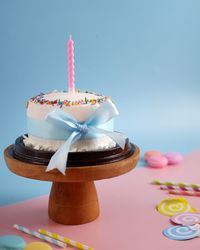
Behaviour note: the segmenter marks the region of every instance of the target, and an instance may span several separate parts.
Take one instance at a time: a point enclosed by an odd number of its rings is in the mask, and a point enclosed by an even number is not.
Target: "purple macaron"
[[[168,165],[174,165],[178,164],[182,162],[183,158],[182,154],[181,154],[177,152],[171,152],[163,155],[167,158],[168,162]]]

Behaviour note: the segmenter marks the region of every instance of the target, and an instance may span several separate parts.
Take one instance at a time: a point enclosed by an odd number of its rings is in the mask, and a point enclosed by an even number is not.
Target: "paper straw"
[[[161,185],[160,188],[160,189],[165,190],[177,190],[182,191],[180,190],[187,191],[191,191],[200,192],[200,189],[198,188],[199,189],[195,188],[195,189],[189,186],[188,187],[178,186],[173,186],[175,185],[169,186],[165,185]]]
[[[52,237],[54,239],[58,240],[67,244],[78,248],[78,249],[85,250],[93,250],[93,248],[76,241],[70,239],[66,237],[59,235],[58,234],[47,231],[44,229],[39,229],[39,232],[44,235],[47,236]]]
[[[176,190],[168,190],[169,194],[179,195],[192,196],[198,196],[199,197],[200,196],[200,192],[190,191]]]
[[[171,186],[186,187],[192,187],[194,189],[199,191],[200,189],[200,184],[196,184],[192,183],[190,184],[182,182],[178,182],[166,181],[154,180],[152,183],[152,184],[157,185],[162,185]]]
[[[51,238],[39,233],[32,230],[16,224],[14,225],[13,226],[13,227],[20,231],[21,231],[30,235],[38,238],[43,240],[44,241],[48,242],[60,247],[65,248],[66,248],[67,245],[64,243],[55,239]]]

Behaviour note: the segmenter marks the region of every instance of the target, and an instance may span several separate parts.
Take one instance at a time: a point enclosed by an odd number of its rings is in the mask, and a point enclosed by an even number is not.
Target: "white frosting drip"
[[[93,139],[86,139],[78,141],[71,145],[70,150],[70,152],[77,152],[92,151],[103,150],[117,146],[116,145],[116,144],[113,140],[106,136],[102,137]],[[34,149],[41,150],[50,151],[54,151],[54,152],[66,141],[53,140],[49,140],[36,137],[29,135],[28,137],[24,136],[24,140],[23,141],[25,145],[26,146]]]
[[[79,105],[71,106],[67,106],[63,105],[61,109],[65,112],[69,113],[71,115],[77,120],[81,122],[83,122],[98,108],[100,104],[98,103],[92,105],[90,104]],[[66,92],[53,92],[44,95],[44,99],[46,99],[52,101],[59,99],[62,101],[67,100],[73,101],[77,101],[85,98],[90,99],[97,99],[100,97],[104,97],[102,96],[98,96],[93,94],[87,93],[83,93],[79,92],[72,94],[72,95]],[[50,105],[46,105],[46,104],[42,105],[38,103],[35,103],[29,100],[28,105],[27,112],[27,116],[31,117],[32,118],[41,120],[45,120],[46,117],[48,113],[55,109],[59,108],[60,107],[56,105],[54,106]]]

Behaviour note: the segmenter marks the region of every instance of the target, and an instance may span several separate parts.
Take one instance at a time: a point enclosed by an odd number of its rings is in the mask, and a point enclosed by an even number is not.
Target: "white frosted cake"
[[[92,93],[86,92],[76,92],[72,94],[67,92],[54,91],[46,94],[42,93],[30,99],[27,104],[27,116],[28,136],[24,136],[24,142],[25,146],[40,150],[55,151],[69,138],[70,134],[69,132],[63,129],[57,127],[50,123],[46,119],[47,115],[52,111],[56,109],[60,109],[75,118],[78,122],[83,123],[88,119],[100,105],[109,99],[108,97]],[[109,137],[103,134],[93,135],[89,134],[82,138],[71,145],[70,150],[72,152],[89,151],[93,151],[111,148],[116,146],[116,143]],[[99,125],[99,128],[104,129],[108,131],[114,131],[114,122],[112,118],[111,120],[103,124]]]

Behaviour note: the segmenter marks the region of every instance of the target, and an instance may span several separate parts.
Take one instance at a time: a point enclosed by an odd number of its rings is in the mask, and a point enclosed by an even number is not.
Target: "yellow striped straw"
[[[56,240],[58,240],[67,244],[68,245],[75,247],[79,248],[77,249],[86,250],[94,250],[93,248],[85,245],[79,242],[75,241],[63,236],[59,235],[58,234],[47,231],[44,229],[39,229],[38,231],[42,234],[46,236],[48,236]]]

